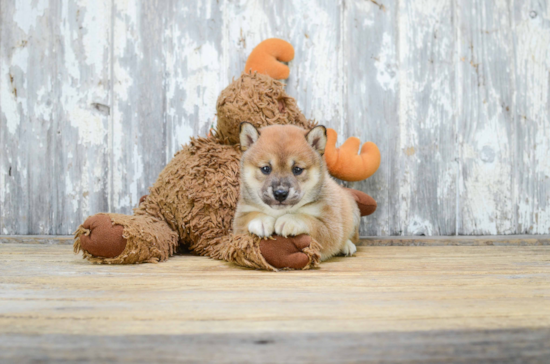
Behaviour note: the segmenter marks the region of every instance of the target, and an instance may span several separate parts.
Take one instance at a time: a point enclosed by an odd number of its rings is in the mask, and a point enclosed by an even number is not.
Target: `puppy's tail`
[[[280,62],[290,62],[294,57],[294,49],[292,45],[286,41],[276,38],[271,38],[263,41],[253,49],[246,63],[245,68],[245,73],[252,73],[256,72],[267,75],[275,79],[288,79],[290,70],[287,65]]]
[[[331,175],[342,180],[349,181],[360,181],[366,179],[374,174],[379,167],[381,159],[380,152],[376,144],[369,142],[364,143],[359,154],[358,153],[361,142],[359,138],[351,137],[344,142],[340,148],[336,148],[337,134],[335,130],[329,128],[327,131],[327,143],[324,156],[328,168]]]

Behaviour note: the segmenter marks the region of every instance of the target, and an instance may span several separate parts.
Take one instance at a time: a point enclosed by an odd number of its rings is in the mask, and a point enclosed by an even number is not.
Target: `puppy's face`
[[[314,200],[315,196],[319,193],[324,174],[324,166],[322,156],[326,143],[326,130],[324,126],[318,126],[308,132],[296,126],[284,125],[276,125],[263,128],[259,131],[251,124],[246,122],[241,124],[240,137],[241,148],[244,152],[242,159],[242,191],[244,199],[259,205],[263,204],[277,210],[289,208],[298,204],[302,205]]]

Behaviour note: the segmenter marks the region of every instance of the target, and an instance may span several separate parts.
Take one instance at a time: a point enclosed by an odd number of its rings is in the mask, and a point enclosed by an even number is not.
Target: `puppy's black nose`
[[[276,190],[274,190],[273,194],[276,200],[280,202],[284,201],[287,197],[289,193],[288,190],[278,189]]]

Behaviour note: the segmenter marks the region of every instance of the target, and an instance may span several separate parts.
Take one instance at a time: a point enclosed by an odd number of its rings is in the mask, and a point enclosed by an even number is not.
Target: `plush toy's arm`
[[[270,270],[275,271],[279,269],[309,269],[318,266],[320,259],[320,252],[321,246],[308,235],[303,235],[287,238],[275,235],[271,238],[261,239],[255,236],[248,234],[232,234],[209,240],[201,240],[189,248],[199,254],[208,256],[215,259],[219,259],[234,263],[241,266],[258,269]]]
[[[138,214],[133,216],[111,213],[99,213],[88,218],[75,232],[74,252],[83,251],[83,258],[95,263],[110,264],[129,264],[164,261],[173,255],[178,244],[178,235],[164,220],[143,214]]]
[[[245,72],[256,72],[267,75],[275,79],[287,79],[289,75],[289,68],[281,62],[290,62],[294,57],[294,49],[291,44],[281,39],[271,38],[264,41],[254,48],[247,60],[245,67]]]
[[[350,137],[344,142],[340,148],[336,148],[337,134],[335,130],[327,128],[327,143],[324,155],[330,174],[335,177],[345,181],[361,181],[373,175],[379,167],[381,158],[379,150],[375,143],[369,142],[364,143],[359,154],[358,153],[361,142],[357,137]]]

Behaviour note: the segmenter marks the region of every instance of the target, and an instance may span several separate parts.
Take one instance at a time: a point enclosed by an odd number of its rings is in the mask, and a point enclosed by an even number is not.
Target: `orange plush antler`
[[[336,148],[337,134],[335,130],[327,128],[327,142],[324,157],[331,175],[342,180],[349,181],[360,181],[365,179],[374,174],[380,165],[381,157],[380,152],[376,144],[369,142],[364,143],[359,154],[358,153],[361,142],[359,138],[351,137],[346,140],[340,148]]]
[[[289,75],[289,68],[281,62],[290,62],[294,57],[294,49],[291,44],[281,39],[275,38],[265,40],[254,48],[247,60],[245,67],[245,73],[257,71],[259,73],[266,74],[275,79],[287,79]]]

